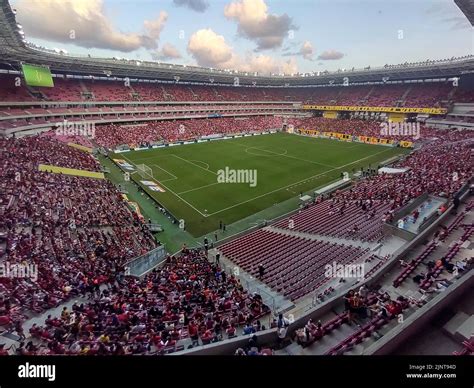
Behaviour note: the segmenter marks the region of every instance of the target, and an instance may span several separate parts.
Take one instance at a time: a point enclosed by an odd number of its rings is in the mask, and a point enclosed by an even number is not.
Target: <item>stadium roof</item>
[[[455,3],[465,15],[471,24],[472,25],[474,26],[474,1],[472,0],[454,0]]]
[[[188,82],[215,83],[233,85],[235,77],[239,77],[239,84],[246,86],[321,86],[342,85],[347,77],[350,84],[372,82],[380,82],[455,77],[465,73],[474,71],[474,55],[446,60],[429,61],[386,66],[377,68],[354,69],[345,71],[299,74],[291,76],[284,76],[278,75],[266,76],[234,71],[230,71],[192,66],[165,64],[154,62],[108,58],[80,57],[57,53],[51,50],[42,49],[37,46],[27,43],[21,26],[16,22],[15,13],[8,1],[2,1],[0,9],[0,68],[18,71],[22,62],[49,66],[53,72],[61,74],[71,74],[84,75],[139,78],[175,82]]]

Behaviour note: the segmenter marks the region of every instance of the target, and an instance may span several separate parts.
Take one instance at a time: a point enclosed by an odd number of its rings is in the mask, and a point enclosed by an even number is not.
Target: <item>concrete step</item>
[[[270,288],[270,287],[245,271],[241,268],[235,265],[232,261],[221,255],[220,260],[220,264],[223,270],[239,278],[243,286],[252,293],[257,293],[262,296],[264,303],[267,304],[275,315],[288,311],[295,307],[294,303],[283,295]],[[216,249],[211,249],[208,254],[208,260],[214,263],[215,259]]]

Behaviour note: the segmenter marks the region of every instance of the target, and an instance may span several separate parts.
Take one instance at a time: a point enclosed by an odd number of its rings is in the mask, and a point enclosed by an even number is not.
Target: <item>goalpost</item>
[[[150,176],[153,180],[154,178],[152,169],[148,166],[144,164],[136,165],[137,171],[142,178],[150,178]]]

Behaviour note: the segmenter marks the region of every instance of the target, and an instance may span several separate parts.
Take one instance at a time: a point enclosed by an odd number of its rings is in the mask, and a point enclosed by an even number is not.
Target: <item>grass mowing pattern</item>
[[[397,155],[408,151],[404,149],[358,143],[344,142],[326,139],[305,137],[283,133],[246,137],[222,141],[216,141],[111,155],[114,158],[127,160],[135,165],[145,164],[153,170],[154,180],[167,191],[163,193],[150,191],[143,186],[148,193],[170,211],[176,218],[185,220],[186,230],[196,237],[203,235],[219,228],[219,221],[229,224],[304,192],[320,187],[340,178],[342,172],[346,171],[350,173],[370,164],[375,168],[379,163]],[[244,169],[257,171],[257,187],[250,187],[248,183],[217,183],[217,171],[226,168],[237,170]],[[135,181],[152,180],[150,176],[142,178],[135,172],[132,177]]]

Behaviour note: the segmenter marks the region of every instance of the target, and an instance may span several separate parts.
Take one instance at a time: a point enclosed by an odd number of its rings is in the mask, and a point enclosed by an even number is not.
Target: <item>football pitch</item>
[[[357,171],[370,165],[374,168],[380,163],[402,153],[408,153],[405,149],[308,137],[283,133],[236,138],[232,139],[115,154],[110,157],[117,159],[124,159],[135,166],[144,164],[152,170],[150,175],[133,172],[130,177],[178,219],[183,221],[186,230],[196,238],[218,229],[220,221],[228,225],[288,199],[296,197],[301,193],[321,187],[341,178],[341,173]],[[142,181],[154,181],[163,191],[151,191]]]

